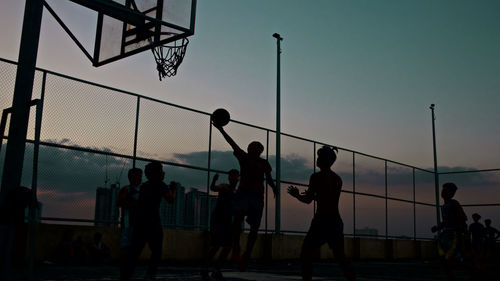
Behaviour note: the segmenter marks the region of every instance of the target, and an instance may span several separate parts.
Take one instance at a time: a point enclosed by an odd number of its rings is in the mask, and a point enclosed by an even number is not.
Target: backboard
[[[69,0],[97,12],[97,22],[95,44],[93,53],[84,50],[94,66],[98,67],[106,64],[173,41],[188,37],[194,34],[196,0]],[[81,48],[79,43],[62,21],[57,20]],[[53,15],[57,18],[55,12],[51,11]],[[46,2],[46,7],[51,10]]]

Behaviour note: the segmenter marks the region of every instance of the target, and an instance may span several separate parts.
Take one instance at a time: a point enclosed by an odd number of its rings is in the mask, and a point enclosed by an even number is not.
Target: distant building
[[[185,205],[185,210],[184,225],[189,228],[195,228],[195,229],[208,227],[208,214],[212,212],[215,207],[217,196],[211,195],[208,196],[208,203],[207,200],[207,193],[199,190],[195,188],[191,188],[189,192],[186,194]],[[207,208],[209,204],[210,208]]]
[[[160,206],[160,213],[161,223],[163,227],[167,227],[176,228],[180,227],[184,225],[185,205],[185,188],[179,183],[177,183],[177,188],[175,201],[173,203],[169,203],[165,200],[162,200]]]
[[[117,226],[119,221],[119,209],[117,205],[117,199],[120,187],[116,184],[112,184],[109,188],[98,187],[96,190],[95,216],[94,218],[96,226]]]
[[[356,229],[355,231],[356,235],[371,236],[378,236],[378,230],[374,228],[370,228],[366,227],[361,229]]]

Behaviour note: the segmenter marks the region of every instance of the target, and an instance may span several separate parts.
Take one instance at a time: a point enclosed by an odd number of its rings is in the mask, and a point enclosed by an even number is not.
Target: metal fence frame
[[[500,169],[491,169],[468,171],[446,172],[441,173],[434,171],[425,169],[345,148],[337,147],[338,149],[352,154],[352,191],[348,190],[342,190],[343,193],[352,194],[353,214],[353,228],[351,233],[346,233],[347,236],[358,237],[366,236],[389,239],[392,238],[409,238],[406,236],[392,236],[388,234],[388,227],[389,223],[388,212],[388,201],[397,201],[412,204],[413,208],[413,240],[427,240],[429,238],[417,237],[416,230],[416,224],[417,220],[416,209],[416,205],[428,206],[436,208],[439,205],[416,201],[416,196],[415,171],[419,171],[436,175],[481,172],[489,172],[500,171]],[[126,95],[136,97],[136,111],[133,154],[129,155],[76,146],[72,146],[44,141],[38,141],[39,145],[44,146],[79,151],[133,160],[132,161],[134,168],[137,161],[151,161],[152,159],[137,156],[137,142],[139,126],[140,109],[142,100],[147,100],[207,116],[211,116],[209,113],[175,104],[123,90],[62,74],[48,70],[37,68],[36,70],[42,73],[42,94],[40,104],[43,109],[45,87],[47,75],[52,75],[58,77],[109,90]],[[356,195],[385,199],[385,235],[363,235],[356,232]],[[370,193],[356,192],[356,155],[378,160],[384,161],[385,191],[384,195],[379,195]],[[411,200],[388,196],[387,166],[389,163],[399,165],[411,169],[412,173],[413,193]],[[165,161],[160,161],[166,165],[181,167],[207,172],[206,189],[209,195],[210,177],[211,173],[215,172],[220,173],[225,173],[225,171],[216,170],[211,168],[212,137],[212,124],[208,123],[209,133],[207,166],[203,167],[171,162]],[[230,120],[234,123],[252,128],[261,130],[266,132],[266,160],[269,156],[269,134],[277,132],[274,130],[258,126],[235,120]],[[332,145],[326,143],[284,133],[280,133],[283,136],[313,144],[314,163],[316,160],[316,149],[317,145]],[[74,219],[51,217],[42,217],[42,221],[77,222],[91,223],[95,220],[79,219]],[[268,227],[268,188],[266,185],[265,208],[265,216],[264,227],[261,231],[267,233],[271,231]],[[474,204],[462,205],[466,207],[500,206],[500,203],[492,204]],[[280,182],[284,184],[292,184],[305,187],[306,184],[282,180]],[[17,65],[15,61],[0,58],[0,62]],[[282,233],[306,233],[303,231],[285,230],[279,231]],[[35,180],[38,166],[34,165],[33,174]],[[210,208],[207,208],[207,217],[210,221]],[[2,135],[2,140],[8,140],[8,136]],[[280,217],[280,210],[276,209],[277,217]],[[28,143],[35,143],[35,140],[27,140]],[[316,206],[314,203],[313,207],[314,213],[316,210]],[[40,131],[35,134],[40,136]],[[314,171],[316,171],[316,165],[314,165]],[[36,188],[36,181],[34,185]]]

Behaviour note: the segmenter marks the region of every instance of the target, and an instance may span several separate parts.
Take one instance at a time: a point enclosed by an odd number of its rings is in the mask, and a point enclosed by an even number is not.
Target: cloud
[[[106,174],[110,183],[118,182],[122,185],[127,184],[127,171],[132,165],[132,160],[92,153],[46,146],[41,146],[39,160],[38,192],[40,200],[44,205],[44,212],[60,212],[64,210],[65,216],[73,214],[78,218],[92,218],[94,209],[96,188],[104,185]],[[441,182],[450,181],[456,182],[463,191],[460,195],[465,197],[471,189],[461,187],[481,187],[481,196],[491,195],[500,184],[498,173],[468,173],[455,175],[441,175]],[[303,183],[307,184],[313,169],[312,161],[296,154],[290,154],[283,157],[281,161],[282,169],[282,180]],[[206,189],[208,180],[206,171],[165,165],[167,181],[173,180],[179,182],[186,188],[193,188]],[[367,187],[363,192],[369,192],[383,185],[385,177],[383,169],[365,168],[356,169],[356,183]],[[211,151],[211,168],[220,171],[227,171],[233,168],[240,168],[232,151]],[[202,167],[206,167],[209,154],[205,151],[194,152],[173,154],[171,158],[162,160]],[[407,186],[412,184],[412,169],[388,166],[388,178],[391,185]],[[33,145],[29,144],[26,150],[23,178],[23,185],[31,186],[31,180]],[[435,182],[433,175],[422,172],[417,172],[419,183],[425,182],[431,185]],[[440,167],[439,171],[474,170],[466,167]],[[50,140],[55,143],[80,147],[68,139]],[[287,200],[293,200],[287,196],[283,200],[285,205],[296,206]],[[148,163],[138,160],[137,166],[142,169]],[[275,156],[271,155],[268,160],[273,167],[275,163]],[[348,173],[340,174],[347,181],[353,176]],[[101,151],[112,151],[108,148],[88,147]],[[421,178],[422,173],[427,176]],[[227,179],[222,177],[221,182]]]

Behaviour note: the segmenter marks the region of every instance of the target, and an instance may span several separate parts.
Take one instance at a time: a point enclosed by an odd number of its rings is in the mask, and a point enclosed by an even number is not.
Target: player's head
[[[239,171],[235,169],[231,169],[228,173],[228,178],[230,185],[236,185],[239,180]]]
[[[474,222],[478,222],[479,221],[481,217],[478,213],[474,213],[473,215],[472,213],[472,217],[474,221]]]
[[[444,183],[442,187],[441,197],[444,199],[452,199],[455,194],[457,190],[457,186],[453,183]]]
[[[165,175],[165,174],[162,169],[162,164],[158,161],[153,161],[146,165],[145,170],[145,174],[147,179],[150,180],[163,180]]]
[[[247,151],[250,156],[252,156],[259,157],[264,150],[264,147],[261,143],[257,141],[252,141],[248,146]]]
[[[328,146],[324,146],[317,150],[317,166],[321,168],[330,168],[336,160],[337,156],[336,157],[337,148],[335,148]]]
[[[491,219],[487,219],[483,222],[485,222],[485,225],[489,227],[491,224]]]
[[[142,170],[138,168],[131,168],[128,172],[128,177],[129,181],[132,186],[138,186],[142,181]]]

